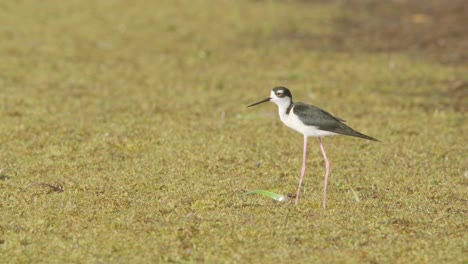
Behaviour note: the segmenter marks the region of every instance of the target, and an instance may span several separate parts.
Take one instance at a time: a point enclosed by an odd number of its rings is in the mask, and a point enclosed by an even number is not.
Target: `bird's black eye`
[[[278,91],[274,94],[276,94],[276,96],[281,97],[283,97],[283,92],[282,91]]]

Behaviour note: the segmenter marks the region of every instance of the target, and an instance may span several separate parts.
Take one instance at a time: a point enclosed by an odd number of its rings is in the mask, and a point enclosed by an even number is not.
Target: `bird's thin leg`
[[[305,175],[306,163],[307,142],[307,136],[304,136],[303,156],[303,162],[301,172],[301,176],[299,182],[298,188],[296,196],[295,204],[297,205],[299,200],[301,188],[302,183],[304,175]]]
[[[327,158],[325,150],[320,137],[318,137],[318,142],[319,140],[321,150],[325,161],[326,168],[326,172],[324,184],[324,189],[323,204],[323,208],[326,209],[326,199],[328,180],[330,170],[330,166],[328,158]]]

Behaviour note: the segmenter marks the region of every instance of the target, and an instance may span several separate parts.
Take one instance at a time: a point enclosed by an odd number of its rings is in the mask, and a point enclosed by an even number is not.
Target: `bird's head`
[[[282,106],[286,106],[286,107],[290,105],[292,101],[292,96],[290,90],[285,87],[276,87],[271,90],[270,97],[267,98],[255,103],[248,106],[249,107],[257,105],[266,102],[270,101],[276,104],[281,107]]]

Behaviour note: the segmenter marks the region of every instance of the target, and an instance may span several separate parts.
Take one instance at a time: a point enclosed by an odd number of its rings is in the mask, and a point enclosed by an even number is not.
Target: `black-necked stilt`
[[[321,151],[325,160],[326,171],[324,184],[323,207],[326,208],[326,195],[330,168],[329,161],[327,157],[322,143],[321,138],[326,136],[341,135],[339,134],[362,138],[375,141],[379,140],[356,131],[344,124],[344,120],[333,116],[329,113],[315,106],[309,105],[302,103],[293,103],[291,91],[284,87],[277,87],[271,90],[270,97],[248,106],[249,107],[257,105],[269,101],[273,102],[278,106],[280,119],[287,126],[303,134],[304,135],[303,160],[300,179],[295,202],[296,205],[299,199],[301,187],[306,167],[306,159],[307,141],[308,137],[317,137],[320,145]]]

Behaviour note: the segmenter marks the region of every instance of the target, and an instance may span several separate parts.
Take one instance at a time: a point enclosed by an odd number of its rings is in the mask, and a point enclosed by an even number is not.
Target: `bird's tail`
[[[345,135],[361,138],[374,141],[381,142],[381,141],[377,139],[367,135],[361,133],[342,123],[340,123],[340,125],[339,129],[335,130],[334,132]]]

